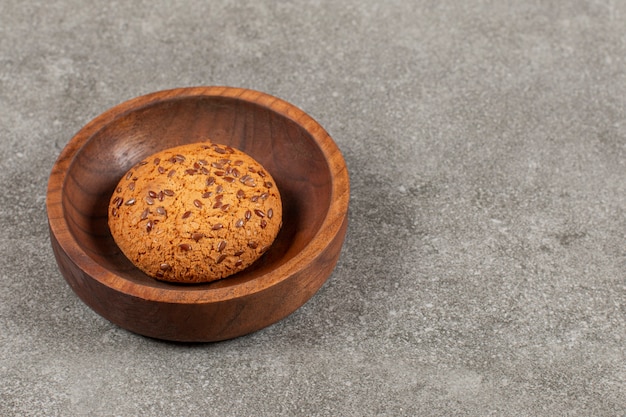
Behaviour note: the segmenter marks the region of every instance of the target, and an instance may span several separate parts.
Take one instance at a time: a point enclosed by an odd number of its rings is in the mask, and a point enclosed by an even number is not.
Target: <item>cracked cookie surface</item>
[[[142,271],[158,280],[186,283],[209,282],[223,278],[245,269],[258,259],[272,244],[282,225],[282,206],[280,194],[270,173],[250,156],[234,148],[207,142],[201,142],[166,149],[145,159],[131,168],[122,178],[111,196],[108,212],[108,224],[114,240],[127,258]]]

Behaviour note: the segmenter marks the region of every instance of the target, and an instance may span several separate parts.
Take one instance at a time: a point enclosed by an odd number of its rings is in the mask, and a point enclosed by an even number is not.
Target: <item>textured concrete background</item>
[[[368,416],[624,416],[626,405],[626,2],[614,0],[577,1],[296,1],[106,1],[58,0],[44,1],[0,0],[0,270],[0,415],[103,416],[157,415]],[[342,256],[334,274],[312,300],[287,319],[255,334],[219,344],[181,345],[150,340],[125,331],[98,316],[77,299],[58,272],[49,244],[44,203],[48,173],[61,149],[86,122],[108,108],[133,97],[161,89],[196,85],[229,85],[257,89],[280,97],[306,110],[330,132],[346,157],[352,181],[350,227]]]

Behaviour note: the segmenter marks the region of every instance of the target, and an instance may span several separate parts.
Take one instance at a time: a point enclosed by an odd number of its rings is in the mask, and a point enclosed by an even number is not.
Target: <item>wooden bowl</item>
[[[53,167],[49,180],[46,202],[52,247],[61,273],[78,296],[97,313],[123,328],[147,336],[166,340],[203,342],[224,340],[253,332],[284,318],[310,299],[326,280],[336,264],[346,232],[349,195],[349,180],[345,162],[338,148],[326,131],[303,111],[284,101],[260,92],[228,87],[198,87],[161,91],[127,101],[105,112],[87,124],[70,140]],[[282,195],[284,208],[282,230],[269,251],[251,267],[231,277],[208,284],[180,285],[156,281],[143,273],[128,261],[115,244],[107,225],[108,201],[118,181],[131,166],[157,151],[185,143],[208,140],[238,148],[255,158],[271,172]]]

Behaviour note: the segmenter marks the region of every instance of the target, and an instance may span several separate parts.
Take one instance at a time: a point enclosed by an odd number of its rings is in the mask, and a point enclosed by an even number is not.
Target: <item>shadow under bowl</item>
[[[345,162],[338,148],[326,131],[306,113],[285,101],[257,91],[226,87],[195,87],[161,91],[127,101],[105,112],[90,122],[73,137],[61,153],[53,168],[49,179],[46,204],[52,246],[60,271],[75,293],[97,313],[121,327],[139,334],[164,340],[196,342],[218,341],[245,335],[277,322],[293,312],[313,296],[326,280],[336,265],[346,233],[349,195],[349,180]],[[264,256],[247,269],[233,276],[208,284],[182,285],[154,280],[132,265],[115,244],[107,225],[108,201],[119,180],[132,166],[158,151],[187,143],[207,140],[240,149],[259,161],[274,177],[283,201],[283,227],[274,243]]]

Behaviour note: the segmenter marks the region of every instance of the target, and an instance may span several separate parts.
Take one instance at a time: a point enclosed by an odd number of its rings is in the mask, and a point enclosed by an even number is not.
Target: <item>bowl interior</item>
[[[80,246],[91,259],[120,278],[144,285],[185,291],[227,287],[257,278],[290,260],[306,247],[318,231],[329,209],[332,190],[331,172],[322,152],[309,132],[292,120],[264,106],[235,98],[215,96],[188,96],[156,102],[121,114],[92,135],[78,151],[70,165],[62,191],[64,215],[70,231]],[[208,284],[180,285],[156,281],[134,267],[119,250],[108,229],[107,212],[109,199],[120,178],[135,164],[159,150],[183,144],[208,140],[234,147],[247,153],[260,162],[273,176],[283,199],[283,228],[269,251],[251,267],[231,277]]]

